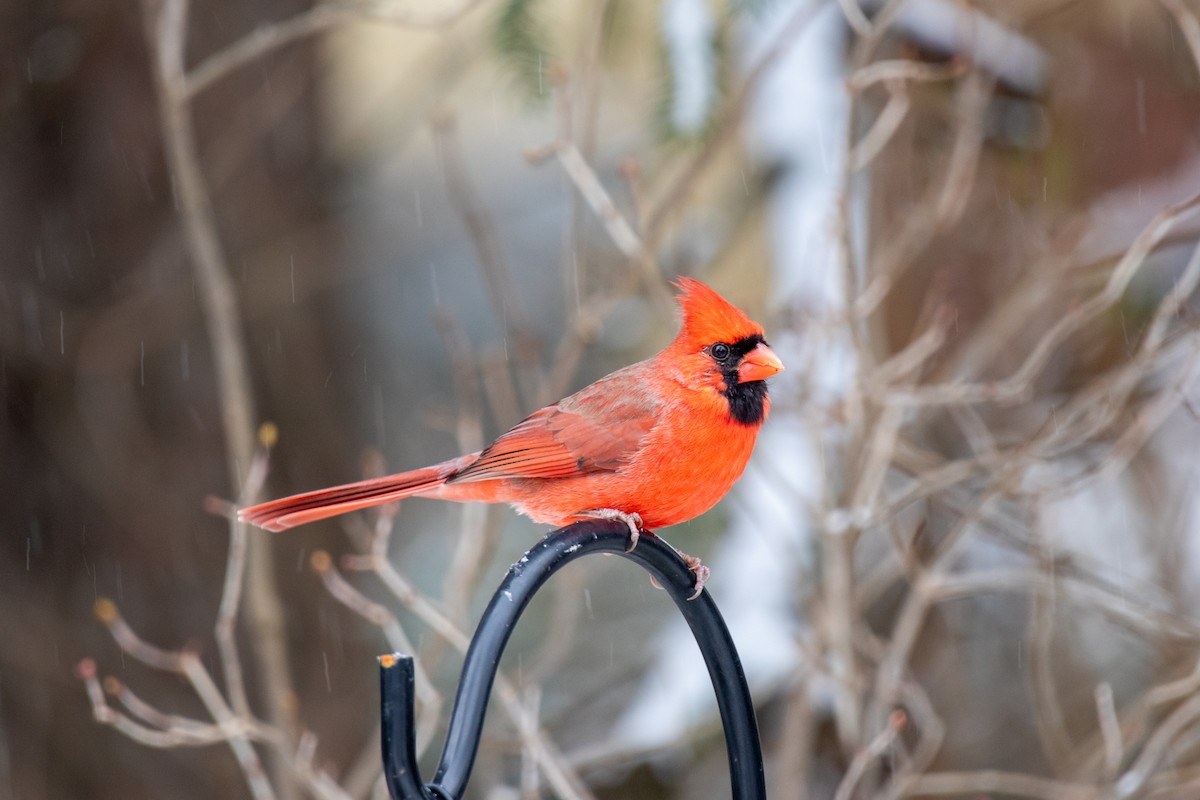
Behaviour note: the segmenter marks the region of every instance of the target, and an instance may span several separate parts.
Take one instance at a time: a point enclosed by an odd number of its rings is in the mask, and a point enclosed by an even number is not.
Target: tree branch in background
[[[143,8],[161,116],[164,148],[179,204],[182,230],[195,273],[208,334],[215,359],[217,389],[222,416],[230,482],[240,486],[253,458],[256,413],[246,355],[246,345],[236,288],[230,278],[200,164],[191,115],[185,64],[189,6],[185,0],[145,0]],[[257,646],[251,650],[265,694],[267,718],[291,740],[295,735],[294,694],[287,652],[284,617],[277,591],[269,538],[262,535],[243,540],[244,533],[235,533],[231,548],[238,551],[245,545],[248,555],[247,613]],[[276,786],[285,800],[294,796],[293,781],[281,760],[273,757],[272,770]],[[237,704],[246,704],[238,670],[234,681]],[[221,641],[230,642],[226,627],[222,627]],[[240,580],[232,580],[228,585],[240,586]],[[253,503],[254,495],[240,499]],[[226,645],[222,656],[230,654]]]

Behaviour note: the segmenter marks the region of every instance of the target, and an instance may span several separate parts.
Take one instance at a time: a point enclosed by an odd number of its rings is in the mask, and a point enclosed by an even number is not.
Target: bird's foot
[[[676,549],[676,553],[681,557],[695,577],[694,590],[693,594],[687,598],[689,601],[697,598],[702,592],[711,573],[710,568],[702,564],[701,559],[687,554]],[[652,585],[658,589],[664,589],[652,574],[650,580]]]
[[[677,551],[695,576],[694,592],[687,600],[694,600],[701,594],[707,581],[711,574],[710,568],[702,564],[700,558]]]
[[[635,512],[626,512],[616,509],[604,508],[584,510],[576,515],[581,517],[605,520],[616,520],[625,523],[630,532],[630,544],[626,552],[633,552],[639,540],[643,525],[640,515]]]

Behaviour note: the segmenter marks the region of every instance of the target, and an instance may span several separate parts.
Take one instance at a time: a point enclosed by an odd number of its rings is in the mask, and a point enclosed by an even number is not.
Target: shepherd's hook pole
[[[502,653],[516,622],[537,590],[558,570],[575,559],[594,553],[618,554],[639,564],[666,590],[689,625],[704,657],[716,695],[726,739],[733,800],[766,800],[761,747],[752,700],[732,639],[707,589],[692,601],[695,576],[674,548],[652,535],[643,535],[634,551],[628,552],[629,531],[622,522],[588,520],[552,532],[513,565],[485,611],[467,653],[443,752],[433,781],[423,784],[417,768],[413,735],[414,671],[411,657],[396,654],[380,657],[382,736],[385,778],[394,800],[458,800],[463,796],[476,756],[488,700]]]

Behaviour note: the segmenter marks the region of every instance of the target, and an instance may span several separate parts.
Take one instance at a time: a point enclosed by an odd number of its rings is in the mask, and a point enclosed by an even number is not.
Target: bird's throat
[[[736,370],[730,374],[723,375],[726,388],[723,393],[728,403],[731,421],[744,426],[753,427],[761,425],[765,419],[767,410],[767,385],[765,381],[752,381],[738,384]]]

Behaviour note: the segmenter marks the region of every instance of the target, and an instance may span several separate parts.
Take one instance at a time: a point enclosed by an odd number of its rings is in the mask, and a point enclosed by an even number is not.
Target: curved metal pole
[[[414,724],[415,670],[412,657],[394,654],[379,657],[380,672],[382,739],[385,779],[393,798],[427,798],[416,765]]]
[[[715,690],[726,738],[733,800],[766,800],[762,756],[752,701],[733,641],[707,589],[692,601],[694,575],[676,551],[654,535],[644,535],[633,552],[627,552],[628,530],[621,522],[584,521],[551,533],[512,566],[484,613],[464,661],[463,674],[449,724],[443,754],[433,781],[423,786],[416,767],[412,737],[412,660],[402,656],[380,658],[385,774],[392,797],[398,800],[457,800],[462,797],[475,760],[488,700],[501,656],[517,620],[533,596],[552,574],[577,558],[593,553],[615,553],[638,563],[664,587],[688,623],[704,657]]]

